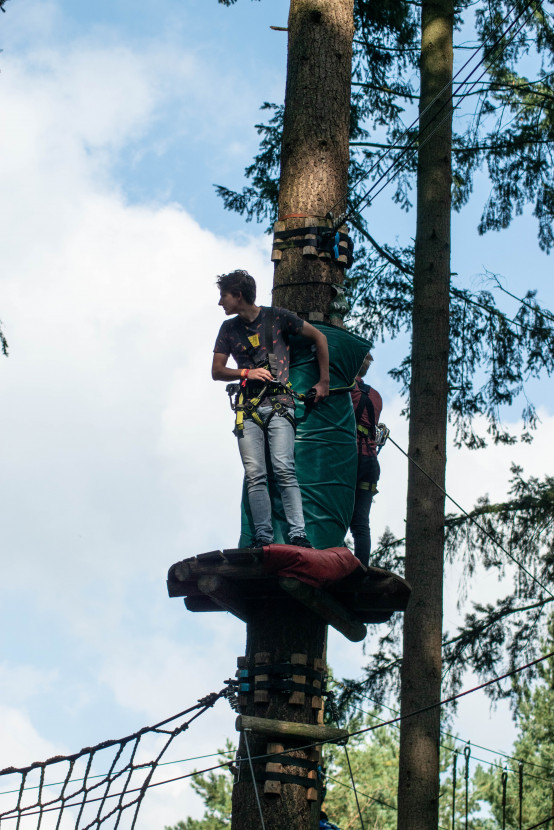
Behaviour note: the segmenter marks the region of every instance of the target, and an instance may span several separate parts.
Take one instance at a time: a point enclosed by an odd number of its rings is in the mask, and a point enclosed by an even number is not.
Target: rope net
[[[154,785],[153,778],[157,768],[177,736],[186,731],[191,723],[229,693],[227,688],[201,699],[192,707],[153,726],[144,728],[124,738],[105,741],[93,747],[87,747],[72,755],[58,756],[20,768],[9,767],[0,771],[0,827],[4,830],[85,830],[101,827],[105,830],[134,830],[141,805],[148,788]]]

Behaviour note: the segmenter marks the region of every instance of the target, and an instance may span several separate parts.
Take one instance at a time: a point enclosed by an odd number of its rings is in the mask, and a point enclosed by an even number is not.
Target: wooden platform
[[[169,597],[184,597],[186,609],[194,612],[227,611],[247,622],[254,611],[260,608],[269,599],[291,597],[309,608],[352,641],[361,641],[366,635],[365,623],[386,623],[394,612],[402,612],[406,608],[411,589],[405,579],[391,572],[375,567],[364,568],[362,565],[345,579],[316,588],[292,577],[280,577],[268,574],[263,566],[263,549],[232,549],[204,553],[178,562],[169,569],[167,585]]]

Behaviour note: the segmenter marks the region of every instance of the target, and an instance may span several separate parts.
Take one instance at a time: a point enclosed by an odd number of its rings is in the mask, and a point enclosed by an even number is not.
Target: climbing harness
[[[355,418],[357,426],[358,437],[367,442],[376,440],[376,429],[375,410],[369,394],[371,390],[370,386],[360,381],[357,385],[360,392],[361,396],[355,411]],[[361,422],[364,411],[368,415],[369,427],[364,426]]]
[[[369,442],[370,439],[375,442],[377,456],[385,444],[390,434],[389,428],[383,423],[376,424],[374,405],[369,395],[371,387],[361,381],[358,384],[358,388],[361,394],[360,400],[355,411],[355,416],[357,432],[360,439]],[[369,428],[360,422],[365,411],[367,412],[369,423]]]
[[[378,455],[381,451],[390,435],[390,429],[383,423],[378,423],[376,426],[376,451]]]
[[[286,404],[278,400],[278,396],[287,394],[293,397],[292,388],[275,381],[266,383],[254,397],[248,397],[242,384],[228,384],[226,390],[229,396],[231,409],[236,413],[234,433],[240,439],[244,434],[244,424],[245,418],[249,418],[266,432],[273,416],[277,415],[286,419],[296,429],[295,419]],[[257,412],[263,398],[268,399],[272,409],[265,419]],[[294,397],[300,397],[295,392]]]
[[[231,408],[236,414],[234,433],[240,439],[244,434],[244,420],[249,417],[266,432],[272,418],[276,415],[283,417],[295,428],[294,415],[289,411],[292,407],[292,387],[275,379],[278,371],[277,358],[273,351],[273,329],[275,318],[274,309],[263,306],[263,321],[262,344],[258,335],[248,336],[243,326],[237,329],[245,351],[254,363],[254,368],[265,368],[269,370],[273,379],[267,382],[260,382],[253,387],[247,388],[247,375],[238,383],[228,384],[226,388],[229,398]],[[267,399],[272,408],[268,416],[264,420],[257,411],[263,399]],[[278,400],[284,395],[291,396],[291,407]],[[263,345],[266,354],[260,354]]]
[[[315,389],[311,388],[305,393],[297,393],[289,382],[284,384],[276,379],[278,368],[277,358],[273,351],[273,329],[275,317],[274,310],[268,307],[263,307],[264,313],[262,338],[266,353],[259,354],[262,347],[259,336],[249,337],[241,326],[238,330],[244,349],[253,362],[255,368],[266,368],[272,373],[272,380],[265,382],[261,381],[253,387],[248,388],[246,376],[238,383],[227,384],[226,388],[231,408],[236,414],[234,433],[240,439],[244,434],[244,420],[249,418],[266,432],[272,418],[276,415],[285,418],[296,430],[296,423],[292,411],[294,399],[308,404],[312,403],[316,395]],[[268,401],[272,411],[263,419],[258,411],[262,401]],[[290,406],[278,399],[284,396],[290,397]],[[353,383],[351,387],[330,390],[330,392],[348,391],[353,387]]]
[[[275,318],[274,309],[263,306],[264,313],[262,337],[255,335],[248,336],[245,329],[241,327],[237,330],[245,352],[253,362],[255,368],[266,368],[272,373],[272,379],[266,382],[260,381],[247,386],[247,374],[238,382],[229,383],[226,387],[230,406],[235,415],[234,434],[240,439],[244,434],[244,421],[249,418],[266,432],[274,415],[285,418],[296,431],[296,422],[293,412],[293,401],[297,400],[308,406],[313,403],[317,393],[313,387],[304,393],[295,391],[290,382],[284,383],[276,379],[278,372],[278,362],[273,350],[273,327]],[[329,390],[330,395],[340,393],[349,392],[356,386],[354,382],[348,386],[334,387]],[[263,402],[271,406],[271,410],[265,418],[257,411]],[[280,399],[286,395],[290,400],[290,405]],[[265,348],[261,353],[261,339]]]

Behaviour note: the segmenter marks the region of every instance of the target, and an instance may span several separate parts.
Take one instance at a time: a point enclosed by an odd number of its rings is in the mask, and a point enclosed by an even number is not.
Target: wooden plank
[[[219,606],[245,622],[248,622],[248,613],[242,597],[241,593],[234,584],[222,577],[213,575],[199,577],[198,586],[201,591],[212,599]]]
[[[259,690],[254,692],[254,703],[258,703],[265,704],[269,703],[269,690]]]
[[[255,675],[254,702],[257,703],[269,703],[269,690],[256,688],[259,683],[269,681],[269,675],[267,674]],[[255,655],[255,661],[257,665],[266,663],[269,661],[264,659],[258,661],[258,657],[262,654],[265,658],[265,653],[260,653]]]
[[[298,665],[307,666],[308,662],[308,658],[307,654],[303,653],[292,653],[291,656],[290,661],[292,665]]]
[[[209,562],[205,563],[196,559],[190,559],[180,563],[180,568],[179,572],[181,576],[175,575],[179,579],[185,579],[196,578],[207,575],[218,575],[233,578],[239,580],[245,580],[267,578],[268,575],[261,562],[253,562],[250,564],[231,564],[227,562],[215,563]],[[187,573],[185,577],[181,575]]]
[[[236,719],[235,724],[236,730],[240,732],[247,730],[269,737],[281,736],[291,738],[296,738],[301,740],[326,742],[347,741],[349,734],[347,730],[323,725],[298,723],[243,715],[239,715]]]
[[[307,789],[307,801],[316,801],[318,796],[317,794],[317,790],[316,786]],[[312,780],[316,785],[317,779],[317,770],[309,770],[307,777]]]
[[[224,609],[218,605],[209,597],[205,595],[199,595],[195,596],[185,597],[184,602],[186,609],[192,612],[222,612]]]
[[[284,590],[326,621],[351,641],[358,642],[364,639],[367,633],[366,626],[343,605],[329,594],[321,589],[317,589],[291,577],[281,577],[278,582]]]
[[[222,552],[219,550],[215,550],[213,551],[206,552],[197,555],[197,559],[203,562],[211,562],[215,563],[219,562],[224,561]]]
[[[222,550],[223,558],[231,564],[249,563],[261,561],[263,558],[263,548],[235,548],[231,549],[226,549]]]
[[[271,660],[271,656],[270,652],[256,652],[254,656],[255,665],[258,666],[263,665],[270,664]]]

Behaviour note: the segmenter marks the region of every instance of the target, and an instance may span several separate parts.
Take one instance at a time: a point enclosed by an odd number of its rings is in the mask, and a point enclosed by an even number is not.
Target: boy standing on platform
[[[221,296],[219,302],[227,316],[236,315],[222,324],[215,344],[211,378],[228,382],[239,381],[244,400],[235,432],[244,469],[249,502],[255,530],[255,545],[262,546],[273,543],[270,497],[267,486],[266,445],[269,451],[274,476],[279,489],[287,523],[290,543],[297,546],[312,547],[306,536],[300,490],[296,476],[294,457],[294,401],[287,387],[289,372],[289,337],[300,334],[314,343],[320,373],[319,381],[315,384],[313,402],[317,404],[329,395],[329,360],[327,340],[322,332],[286,309],[262,307],[255,305],[256,287],[254,279],[245,271],[238,270],[219,277],[217,281]],[[229,355],[234,358],[238,369],[227,368]]]

